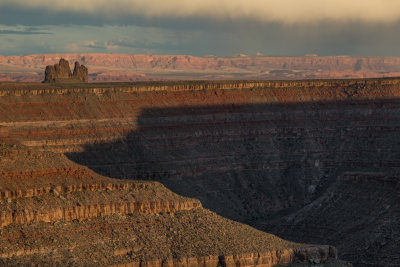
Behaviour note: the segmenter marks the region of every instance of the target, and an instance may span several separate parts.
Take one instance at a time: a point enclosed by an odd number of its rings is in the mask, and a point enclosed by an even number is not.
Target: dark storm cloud
[[[51,11],[40,9],[26,9],[7,6],[2,6],[0,9],[0,25],[10,25],[8,26],[21,25],[40,26],[47,25],[54,26],[58,25],[69,26],[73,27],[77,25],[98,26],[110,25],[123,26],[127,26],[131,25],[147,27],[159,27],[175,29],[195,29],[210,26],[216,23],[216,21],[194,16],[183,20],[178,18],[162,17],[149,18],[140,14],[134,16],[121,14],[117,16],[104,16],[96,14],[90,14],[78,13],[70,11]],[[220,21],[221,24],[228,24],[232,21]]]
[[[400,22],[390,23],[369,23],[353,21],[354,22],[341,22],[324,21],[317,23],[311,23],[291,25],[272,25],[265,27],[261,24],[246,24],[238,25],[237,29],[230,32],[231,36],[235,33],[242,33],[244,38],[238,38],[230,44],[237,49],[245,45],[250,51],[256,49],[267,48],[261,51],[274,55],[302,55],[311,53],[315,53],[321,55],[359,55],[382,56],[400,56],[400,52],[398,48],[400,45],[400,35],[396,33],[400,27]]]
[[[83,14],[78,14],[71,12],[49,12],[48,10],[32,9],[27,9],[5,6],[0,8],[0,24],[12,26],[17,25],[29,25],[33,26],[50,25],[93,25],[100,26],[108,22],[98,18],[99,17]]]
[[[237,15],[228,16],[223,19],[207,16],[201,13],[190,16],[174,16],[162,12],[157,16],[151,16],[137,12],[132,15],[127,12],[122,12],[117,15],[95,12],[78,12],[72,9],[50,9],[34,7],[24,8],[20,6],[9,4],[0,6],[0,25],[18,25],[39,26],[36,30],[20,30],[21,34],[35,34],[54,32],[55,36],[64,35],[65,30],[71,34],[67,42],[81,42],[82,48],[95,49],[105,51],[112,47],[113,52],[124,51],[136,52],[135,48],[146,48],[155,51],[172,51],[178,54],[190,54],[200,56],[210,54],[225,56],[241,53],[252,54],[260,52],[266,55],[281,56],[298,56],[306,54],[335,55],[396,56],[400,56],[400,38],[398,31],[400,24],[392,14],[386,21],[382,16],[374,19],[368,13],[364,19],[360,15],[355,19],[338,20],[333,14],[330,18],[321,18],[317,21],[310,21],[298,15],[298,22],[286,23],[284,14],[280,19],[270,20]],[[81,39],[73,40],[74,36],[71,32],[78,31],[85,25],[99,27],[98,33],[94,30],[89,40]],[[149,28],[172,33],[160,40],[148,34]],[[135,26],[144,30],[127,32],[126,27]],[[101,29],[111,25],[115,26],[114,30],[102,33]],[[11,34],[16,34],[18,30],[6,29]],[[39,27],[48,25],[45,31]],[[79,33],[77,37],[82,38],[83,34]],[[21,53],[30,53],[30,51],[21,51]],[[353,13],[348,13],[348,18]]]
[[[229,24],[222,23],[200,28],[182,45],[176,44],[182,53],[201,55],[212,54],[227,56],[240,53],[253,54],[260,52],[266,55],[279,56],[299,56],[307,54],[332,55],[353,55],[376,56],[400,56],[400,36],[397,31],[400,27],[400,23],[375,23],[351,22],[335,23],[331,21],[291,25],[286,25],[279,23],[263,23],[242,20],[233,22]]]
[[[326,20],[340,21],[353,20],[368,22],[392,22],[400,18],[400,2],[395,0],[303,0],[299,1],[293,0],[217,0],[167,0],[112,0],[56,0],[1,0],[0,8],[10,7],[33,10],[46,10],[50,13],[70,12],[89,15],[94,14],[101,17],[115,18],[121,16],[143,16],[151,19],[164,17],[169,18],[186,19],[194,17],[200,17],[206,19],[226,20],[247,19],[263,22],[268,22],[272,21],[291,24],[296,23],[305,23]]]

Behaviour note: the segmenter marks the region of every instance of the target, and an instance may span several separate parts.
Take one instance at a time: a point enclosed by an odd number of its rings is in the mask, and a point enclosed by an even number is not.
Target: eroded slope
[[[20,145],[9,145],[1,144],[0,152],[0,264],[8,266],[19,266],[33,263],[37,265],[109,266],[215,266],[223,264],[231,266],[244,266],[286,264],[297,262],[336,260],[336,249],[329,246],[314,246],[292,243],[242,224],[226,219],[202,208],[199,200],[182,197],[173,193],[157,182],[143,182],[112,179],[98,175],[86,167],[75,164],[60,154],[29,149]]]

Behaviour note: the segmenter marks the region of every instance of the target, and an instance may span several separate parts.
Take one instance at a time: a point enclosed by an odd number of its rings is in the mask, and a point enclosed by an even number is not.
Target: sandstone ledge
[[[330,259],[337,259],[337,249],[331,246],[311,246],[307,247],[303,247],[283,250],[278,250],[256,253],[249,253],[233,255],[208,256],[202,257],[192,257],[179,259],[144,261],[134,262],[123,264],[113,265],[113,267],[199,267],[214,267],[218,266],[231,267],[240,267],[261,266],[266,267],[280,265],[286,265],[298,262],[305,263],[322,263]]]
[[[55,184],[43,186],[39,186],[36,184],[32,184],[30,188],[25,186],[25,188],[7,189],[0,188],[0,200],[37,197],[52,193],[55,194],[69,194],[74,192],[95,191],[112,191],[136,189],[149,189],[152,187],[157,187],[158,184],[154,182],[123,182],[125,183],[117,182],[110,182],[113,180],[104,180],[92,182],[82,183],[82,177],[96,177],[96,175],[85,167],[73,167],[69,168],[65,168],[35,171],[17,172],[0,172],[0,177],[5,180],[12,181],[37,182],[38,179],[47,180],[49,184],[53,176],[64,176],[69,177],[71,184],[67,185],[59,185]]]
[[[172,213],[179,211],[186,211],[201,207],[200,201],[191,198],[190,200],[166,201],[139,202],[131,203],[121,203],[97,204],[59,208],[51,210],[33,211],[27,209],[19,211],[4,212],[0,214],[0,228],[12,224],[27,224],[31,222],[45,222],[52,223],[62,220],[66,221],[79,220],[90,218],[106,216],[114,214],[126,215],[134,213],[151,214],[155,214],[163,212]]]
[[[289,265],[295,263],[322,264],[327,261],[337,259],[337,251],[335,247],[323,245],[315,246],[300,247],[291,249],[275,250],[263,252],[249,253],[230,255],[188,257],[176,259],[139,261],[122,264],[117,264],[111,266],[113,267],[215,267],[219,266],[230,267],[244,267],[257,266],[270,267],[278,265]],[[49,247],[45,248],[22,249],[0,254],[0,258],[5,259],[13,257],[21,257],[33,255],[42,255],[54,253],[57,251]],[[119,256],[126,254],[132,253],[132,249],[122,249],[114,251],[114,255]]]
[[[119,190],[140,189],[149,188],[149,185],[145,184],[131,183],[111,183],[91,184],[78,184],[66,186],[59,186],[61,185],[52,186],[40,187],[24,189],[6,190],[0,191],[0,200],[11,199],[26,198],[37,197],[52,193],[57,194],[61,193],[68,194],[73,192],[96,191],[114,191]]]

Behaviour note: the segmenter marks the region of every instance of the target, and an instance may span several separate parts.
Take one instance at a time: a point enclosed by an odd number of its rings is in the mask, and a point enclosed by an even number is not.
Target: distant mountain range
[[[147,55],[113,54],[77,53],[73,54],[46,54],[19,56],[0,56],[0,81],[34,81],[38,82],[43,80],[45,66],[57,63],[60,58],[66,58],[72,65],[76,60],[85,65],[89,68],[89,81],[93,82],[116,81],[172,80],[211,80],[250,79],[291,79],[336,78],[363,78],[400,76],[400,57],[366,57],[344,56],[331,56],[323,57],[312,55],[300,57],[272,57],[260,55],[248,56],[242,54],[230,57],[219,57],[215,56],[197,57],[186,55]]]

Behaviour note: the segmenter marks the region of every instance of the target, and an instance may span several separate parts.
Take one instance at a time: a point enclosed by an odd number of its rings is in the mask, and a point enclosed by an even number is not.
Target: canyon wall
[[[93,85],[78,87],[73,85],[54,87],[36,84],[3,84],[0,93],[0,126],[7,127],[8,135],[2,138],[3,142],[19,142],[32,148],[65,153],[72,160],[108,177],[157,181],[178,194],[200,200],[203,206],[225,217],[246,223],[298,242],[326,243],[338,246],[340,257],[359,265],[400,264],[398,246],[399,214],[397,189],[400,163],[398,133],[400,126],[400,79],[361,79],[357,80],[262,81],[182,82]]]

